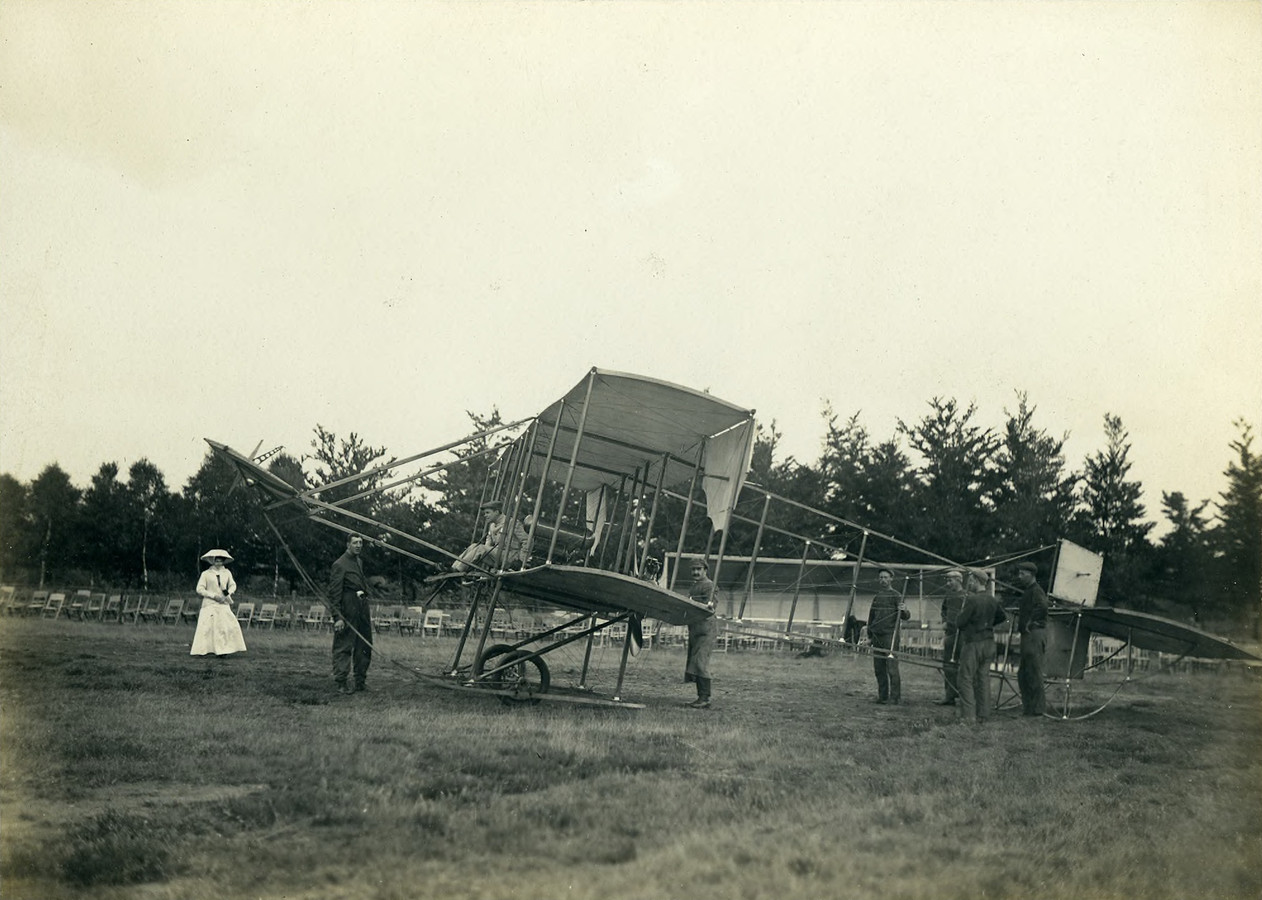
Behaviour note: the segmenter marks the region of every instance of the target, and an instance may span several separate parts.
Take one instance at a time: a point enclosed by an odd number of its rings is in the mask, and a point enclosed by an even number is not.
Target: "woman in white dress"
[[[225,550],[213,549],[200,557],[211,564],[200,576],[196,591],[203,598],[191,651],[192,656],[214,655],[221,657],[246,650],[241,629],[232,606],[236,583],[225,564],[233,560]]]

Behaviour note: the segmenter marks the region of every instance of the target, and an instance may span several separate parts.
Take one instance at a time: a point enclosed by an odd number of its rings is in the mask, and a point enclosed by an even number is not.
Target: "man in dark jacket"
[[[996,597],[987,592],[988,576],[983,570],[970,570],[967,583],[968,594],[956,622],[960,640],[959,691],[960,717],[963,722],[984,722],[990,715],[990,685],[989,672],[996,655],[994,628],[1006,620],[1007,616]]]
[[[1048,598],[1036,580],[1037,566],[1030,562],[1021,562],[1018,567],[1018,580],[1023,590],[1018,602],[1017,624],[1020,637],[1020,660],[1018,674],[1018,684],[1021,696],[1024,716],[1042,716],[1045,709],[1044,675],[1045,631],[1049,606]]]
[[[334,563],[331,570],[329,600],[332,610],[334,632],[332,650],[333,672],[338,692],[346,694],[364,690],[372,652],[372,630],[369,600],[369,586],[363,572],[361,557],[364,538],[353,534],[348,541],[346,550]],[[353,670],[353,682],[349,681]]]
[[[710,708],[712,684],[710,673],[710,658],[717,641],[718,623],[714,615],[715,604],[713,598],[714,584],[708,577],[704,564],[698,561],[691,565],[692,584],[689,589],[689,599],[707,606],[709,613],[705,618],[689,622],[685,674],[685,683],[696,682],[697,699],[688,705],[694,708]]]
[[[950,569],[945,574],[945,592],[941,605],[941,615],[944,625],[943,664],[944,696],[938,705],[955,705],[958,697],[959,647],[957,620],[966,596],[963,587],[963,572],[959,569]]]
[[[898,660],[893,653],[898,650],[900,625],[901,621],[910,619],[910,612],[903,607],[903,597],[892,588],[893,572],[882,568],[878,573],[879,590],[873,598],[868,617],[868,633],[870,641],[878,690],[877,704],[899,704],[901,697],[901,679]]]

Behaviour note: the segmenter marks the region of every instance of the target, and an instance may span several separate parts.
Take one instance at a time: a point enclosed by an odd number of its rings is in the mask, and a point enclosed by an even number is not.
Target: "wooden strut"
[[[412,475],[387,484],[365,490],[357,494],[331,502],[331,506],[339,507],[344,506],[356,500],[375,495],[414,482],[443,469],[452,467],[500,450],[503,445],[487,447],[460,458],[435,464]]]
[[[558,412],[558,418],[551,435],[543,467],[541,471],[529,529],[527,536],[527,544],[533,549],[534,536],[538,525],[542,507],[544,492],[553,458],[560,420],[565,408],[565,403],[562,399]]]
[[[670,580],[669,589],[674,591],[677,583],[680,567],[682,560],[683,548],[688,531],[697,483],[706,446],[704,439],[694,468],[690,484],[683,517]]]
[[[869,532],[864,530],[858,555],[854,564],[850,594],[845,617],[843,621],[843,638],[851,621],[855,602],[857,595],[857,584],[861,568],[863,564]]]
[[[801,583],[805,572],[807,560],[812,542],[808,540],[804,542],[803,554],[799,566],[797,577],[794,584],[794,590],[788,618],[785,629],[786,636],[791,633],[797,605],[800,594]]]
[[[591,396],[595,381],[595,368],[589,374],[577,432],[569,463],[566,472],[566,476],[560,499],[552,536],[546,557],[546,563],[551,564],[561,529],[562,520],[572,484],[580,447],[589,409]]]
[[[519,426],[531,420],[530,418],[524,418],[448,443],[401,460],[393,461],[371,469],[362,471],[338,480],[324,484],[300,493],[300,497],[305,498],[361,479],[369,476],[383,473],[423,458],[499,432]]]
[[[756,561],[760,551],[770,507],[771,499],[769,494],[765,497],[762,511],[750,557],[745,590],[737,616],[738,620],[743,620],[746,606],[752,596]]]

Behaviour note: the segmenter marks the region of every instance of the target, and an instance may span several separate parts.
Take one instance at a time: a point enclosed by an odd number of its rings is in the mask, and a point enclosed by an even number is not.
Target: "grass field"
[[[625,697],[648,704],[642,711],[558,704],[512,707],[420,683],[388,658],[436,672],[450,659],[452,639],[382,636],[367,693],[342,698],[331,691],[328,635],[248,631],[249,655],[220,663],[187,657],[192,628],[0,619],[0,893],[7,898],[806,898],[879,897],[904,898],[1256,898],[1262,895],[1262,698],[1258,679],[1244,671],[1152,676],[1128,688],[1108,710],[1082,723],[1029,720],[1005,711],[982,728],[956,724],[949,708],[937,707],[938,673],[904,665],[904,706],[874,706],[870,659],[846,655],[806,658],[771,652],[716,653],[714,709],[689,711],[680,648],[653,648],[634,659]],[[600,651],[602,689],[612,688],[616,650]],[[568,658],[556,660],[554,684],[574,681]]]

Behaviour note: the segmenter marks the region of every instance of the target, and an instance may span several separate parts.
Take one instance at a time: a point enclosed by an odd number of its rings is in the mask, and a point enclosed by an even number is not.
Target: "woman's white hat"
[[[203,554],[200,558],[203,560],[211,561],[216,558],[222,558],[229,562],[233,561],[233,557],[226,551],[221,549],[212,549]]]

